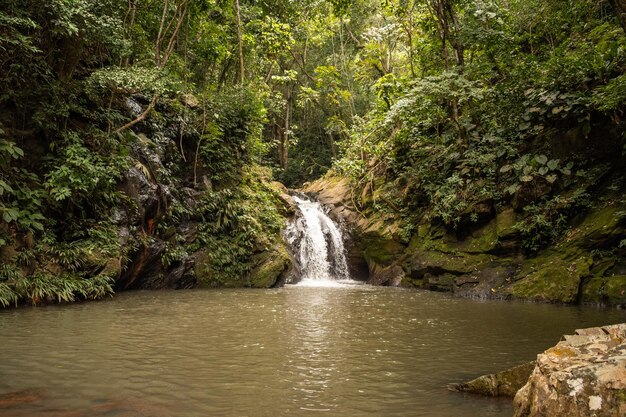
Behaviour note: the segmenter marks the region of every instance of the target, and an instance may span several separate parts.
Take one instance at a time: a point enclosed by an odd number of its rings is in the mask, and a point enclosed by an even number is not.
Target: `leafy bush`
[[[281,204],[277,197],[277,192],[259,178],[267,174],[255,168],[245,173],[242,181],[237,187],[205,193],[193,217],[201,219],[196,240],[187,248],[188,252],[206,250],[207,256],[205,263],[207,274],[214,281],[223,283],[239,281],[250,269],[253,254],[259,251],[266,250],[280,237],[280,231],[283,225],[283,218],[278,211]]]
[[[529,253],[533,254],[560,238],[568,227],[570,218],[584,210],[592,207],[592,203],[590,198],[590,194],[583,190],[576,190],[570,197],[556,196],[548,200],[541,204],[532,204],[524,207],[524,212],[528,215],[522,220],[513,226],[521,234],[521,245],[523,249]]]

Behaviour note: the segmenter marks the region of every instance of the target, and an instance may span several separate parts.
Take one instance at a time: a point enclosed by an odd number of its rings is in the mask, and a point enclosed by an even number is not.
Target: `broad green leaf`
[[[13,189],[3,180],[0,179],[0,195],[3,195],[5,191],[8,192],[13,193]]]
[[[547,167],[551,170],[556,170],[558,166],[559,162],[559,160],[558,159],[554,160],[555,159],[551,160],[547,163]]]
[[[506,191],[510,194],[515,194],[521,187],[521,185],[517,183],[512,185],[508,187],[507,187]]]

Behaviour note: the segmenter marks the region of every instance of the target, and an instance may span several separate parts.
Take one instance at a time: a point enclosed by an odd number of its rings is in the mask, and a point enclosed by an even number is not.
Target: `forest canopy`
[[[15,247],[0,271],[0,300],[46,295],[32,289],[51,285],[50,271],[67,273],[69,289],[57,288],[51,292],[97,297],[110,289],[111,281],[84,288],[81,279],[92,276],[84,262],[87,252],[130,259],[136,250],[119,248],[115,209],[126,204],[129,196],[122,186],[127,171],[136,168],[155,184],[206,192],[202,215],[183,204],[161,204],[150,219],[162,221],[137,225],[149,236],[158,236],[179,219],[218,218],[219,227],[206,231],[206,242],[237,230],[246,249],[231,257],[240,261],[251,257],[257,236],[267,224],[275,231],[278,221],[272,212],[262,226],[251,220],[244,232],[223,222],[259,214],[246,207],[227,207],[229,199],[249,201],[260,185],[249,179],[261,174],[294,188],[331,170],[353,181],[357,206],[394,211],[404,218],[407,241],[424,212],[453,229],[480,220],[479,204],[524,206],[529,217],[520,225],[525,250],[532,254],[562,234],[571,215],[591,204],[590,192],[604,178],[619,169],[625,142],[623,115],[626,98],[626,6],[622,0],[55,0],[1,0],[0,19],[0,247]],[[164,170],[157,172],[147,155],[136,150],[148,138],[152,147],[163,146]],[[186,252],[175,244],[168,253],[171,260],[180,261]],[[585,138],[584,146],[573,145],[562,137]],[[56,268],[43,268],[51,257],[58,260]],[[171,202],[161,186],[158,199]],[[16,285],[23,274],[33,279]]]

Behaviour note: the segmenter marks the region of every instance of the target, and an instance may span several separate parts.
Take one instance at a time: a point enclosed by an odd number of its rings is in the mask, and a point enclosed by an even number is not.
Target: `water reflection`
[[[303,410],[329,411],[338,407],[338,401],[336,396],[339,390],[337,386],[344,371],[342,367],[345,360],[341,339],[345,321],[349,317],[345,310],[348,304],[344,303],[345,288],[336,288],[331,290],[327,288],[312,288],[305,291],[301,290],[292,291],[290,295],[286,300],[288,309],[299,316],[293,325],[288,328],[293,332],[289,336],[291,362],[293,363],[294,383],[289,400]],[[333,302],[328,301],[332,296]]]
[[[140,415],[231,416],[280,416],[284,415],[464,417],[475,416],[511,416],[511,401],[497,401],[447,392],[445,384],[508,367],[530,359],[574,328],[624,321],[624,312],[496,302],[477,303],[440,294],[363,286],[348,286],[333,288],[290,287],[276,290],[244,291],[239,290],[129,293],[107,302],[0,312],[0,416],[136,416]]]

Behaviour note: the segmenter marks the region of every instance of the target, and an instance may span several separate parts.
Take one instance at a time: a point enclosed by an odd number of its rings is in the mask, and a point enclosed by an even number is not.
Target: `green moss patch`
[[[285,245],[278,244],[270,251],[265,252],[257,257],[258,265],[251,270],[249,281],[249,286],[256,288],[269,288],[274,286],[288,269],[291,264],[290,258],[284,246]]]
[[[516,298],[550,302],[567,303],[576,302],[581,279],[590,274],[589,270],[592,263],[592,258],[583,255],[571,260],[553,253],[527,261],[517,275],[518,281],[508,288],[506,292]]]
[[[589,303],[611,305],[626,305],[626,275],[618,275],[620,276],[602,277],[594,277],[592,278],[584,284],[582,292],[582,303]]]

